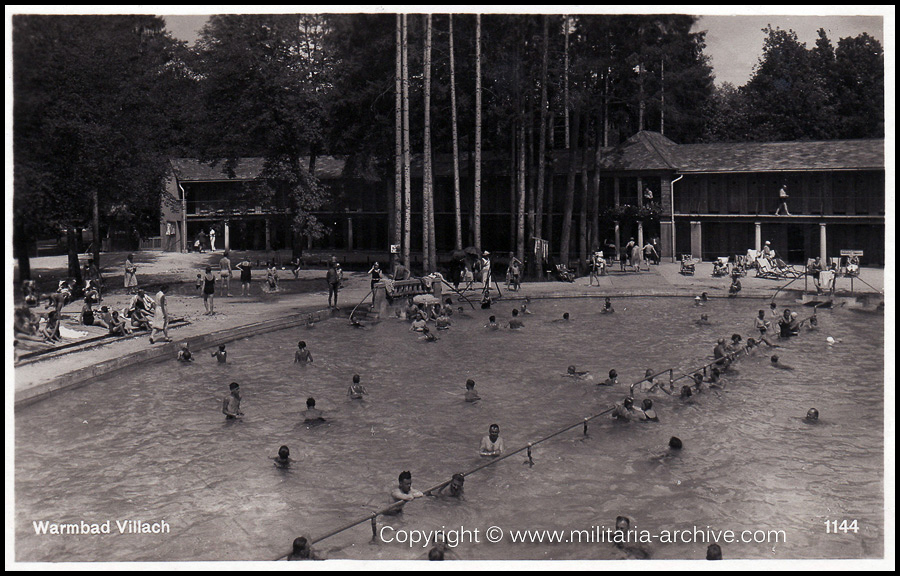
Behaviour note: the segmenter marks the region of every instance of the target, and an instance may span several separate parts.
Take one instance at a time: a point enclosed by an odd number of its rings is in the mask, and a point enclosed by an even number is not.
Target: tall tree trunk
[[[509,251],[514,251],[516,242],[517,206],[517,199],[516,195],[517,189],[517,127],[514,120],[510,128],[509,185],[510,183],[509,195],[510,205],[509,212],[510,216],[509,221]]]
[[[449,39],[450,61],[451,105],[452,138],[453,154],[454,191],[455,211],[455,249],[460,250],[463,248],[462,243],[461,208],[458,138],[457,114],[456,105],[455,76],[454,42],[453,29],[453,17],[451,13],[449,17]]]
[[[474,195],[474,234],[475,246],[480,252],[481,248],[481,152],[482,124],[481,113],[482,104],[481,57],[481,14],[476,14],[476,83],[475,106],[475,172]]]
[[[100,258],[100,252],[101,242],[99,220],[99,193],[95,186],[92,196],[93,211],[92,224],[92,234],[93,238],[92,245],[92,252],[94,263],[99,271],[101,265]]]
[[[596,145],[593,164],[594,168],[592,183],[592,187],[591,206],[590,210],[591,216],[591,233],[590,242],[591,250],[597,250],[601,248],[599,234],[599,207],[600,185],[600,169],[602,158],[602,153],[601,140],[605,136],[598,130],[596,136]],[[598,117],[598,129],[600,119]]]
[[[571,143],[569,158],[569,167],[562,225],[561,231],[560,248],[560,263],[568,265],[571,239],[571,229],[574,207],[575,183],[578,159],[577,150],[577,137]],[[580,116],[577,110],[573,115],[574,119],[573,134],[577,135],[579,133]]]
[[[71,225],[70,225],[67,230],[68,273],[68,276],[75,279],[77,283],[81,283],[82,278],[78,255],[78,241],[75,228]]]
[[[526,146],[524,121],[520,121],[518,133],[518,167],[517,171],[518,177],[518,209],[516,254],[520,261],[524,261],[525,233],[526,188],[525,183],[526,178],[525,167]]]
[[[663,57],[661,60],[661,90],[660,113],[660,134],[664,136],[665,114],[665,60]]]
[[[402,236],[403,232],[402,216],[403,204],[402,200],[403,188],[403,131],[402,112],[403,108],[402,91],[402,32],[401,15],[397,13],[396,20],[397,29],[396,34],[395,90],[395,171],[394,194],[394,211],[392,243],[398,246],[402,245]],[[391,271],[393,271],[400,254],[391,254]]]
[[[404,265],[409,268],[411,264],[410,259],[411,229],[411,187],[410,164],[409,81],[408,58],[408,25],[407,16],[405,13],[402,17],[402,88],[403,96],[402,100],[403,114],[403,151],[404,193],[404,222],[403,229],[404,233],[403,260]]]
[[[548,97],[547,90],[548,71],[549,17],[545,15],[543,19],[543,39],[541,85],[540,123],[538,153],[537,182],[536,207],[535,236],[539,238],[543,238],[544,227],[543,226],[545,181],[547,116]]]
[[[527,163],[523,168],[525,176],[525,184],[527,191],[527,198],[526,209],[527,213],[526,228],[526,232],[524,240],[525,251],[530,242],[530,238],[534,236],[535,230],[535,186],[534,180],[535,176],[534,163],[534,137],[533,122],[534,118],[533,99],[529,99],[529,110],[526,121]],[[518,258],[525,263],[524,253]],[[531,262],[533,258],[528,258],[527,261]]]
[[[584,272],[587,259],[587,239],[588,217],[588,173],[584,163],[584,152],[587,147],[589,128],[589,117],[586,109],[584,112],[584,131],[578,156],[581,169],[581,203],[579,225],[579,269],[582,274]]]
[[[645,106],[644,95],[644,82],[643,65],[641,61],[638,66],[639,86],[639,112],[638,131],[643,131],[644,129]]]
[[[434,251],[433,244],[433,217],[431,179],[431,141],[430,108],[431,74],[431,15],[429,14],[424,16],[426,32],[424,58],[424,134],[423,157],[423,263],[426,274],[434,271],[433,256]]]
[[[570,144],[569,104],[569,15],[563,15],[565,36],[564,53],[564,100],[565,148],[569,150]]]
[[[549,156],[548,161],[549,175],[546,182],[547,188],[547,206],[545,239],[552,244],[553,234],[553,211],[555,206],[554,189],[554,175],[553,152],[555,145],[555,137],[553,128],[555,119],[555,113],[550,112],[548,119],[549,139]]]

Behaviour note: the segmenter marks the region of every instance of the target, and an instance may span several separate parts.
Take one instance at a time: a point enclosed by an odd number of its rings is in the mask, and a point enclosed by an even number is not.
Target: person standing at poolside
[[[162,285],[156,296],[156,303],[154,315],[151,325],[150,343],[153,344],[155,340],[154,337],[162,332],[165,342],[171,342],[168,332],[169,317],[167,303],[166,293],[168,289],[168,285]]]
[[[203,284],[203,297],[204,307],[206,311],[203,315],[214,315],[214,304],[215,286],[216,280],[215,276],[212,272],[211,266],[207,266],[202,280]]]
[[[489,434],[483,437],[480,447],[480,456],[493,457],[500,456],[504,449],[503,439],[499,437],[500,430],[498,424],[491,424],[489,428]]]
[[[329,308],[338,309],[338,295],[340,287],[340,276],[337,264],[336,258],[332,257],[326,273],[326,284],[327,282],[329,292],[328,297],[328,304]]]
[[[210,252],[215,252],[215,248],[216,232],[215,230],[212,226],[209,231]]]
[[[232,275],[232,269],[229,257],[229,251],[225,250],[222,258],[220,261],[220,273],[225,292],[225,297],[230,297],[230,279]]]
[[[124,286],[128,294],[133,294],[138,286],[138,281],[136,277],[136,271],[137,269],[133,261],[134,258],[132,254],[128,254],[124,266],[125,273],[124,274]]]
[[[250,287],[252,275],[252,265],[246,257],[236,266],[241,272],[241,296],[250,295]]]
[[[379,262],[376,261],[372,267],[368,272],[371,276],[370,284],[370,288],[372,293],[372,302],[373,308],[375,303],[375,285],[382,280],[382,276],[383,274]]]
[[[226,420],[233,420],[242,416],[243,414],[240,409],[241,397],[239,383],[233,382],[229,385],[230,395],[225,397],[223,400],[222,413],[226,415]]]

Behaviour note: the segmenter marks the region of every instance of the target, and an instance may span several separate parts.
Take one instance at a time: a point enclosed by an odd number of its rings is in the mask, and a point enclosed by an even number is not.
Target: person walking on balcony
[[[788,193],[786,192],[787,184],[783,184],[779,192],[779,200],[780,204],[778,208],[775,213],[775,215],[781,215],[781,210],[784,209],[785,215],[791,216],[787,206]]]

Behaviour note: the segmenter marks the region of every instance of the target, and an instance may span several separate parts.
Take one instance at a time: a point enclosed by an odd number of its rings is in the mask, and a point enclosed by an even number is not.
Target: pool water
[[[685,371],[710,361],[715,340],[735,333],[754,337],[753,318],[768,303],[758,300],[715,300],[698,309],[688,298],[613,299],[615,314],[600,315],[601,299],[534,300],[521,331],[483,329],[489,313],[507,323],[514,302],[497,303],[492,310],[470,310],[434,343],[420,342],[407,323],[390,318],[364,329],[353,329],[341,318],[228,343],[229,365],[217,365],[209,350],[199,350],[192,365],[166,360],[102,379],[18,411],[16,417],[16,517],[17,561],[273,560],[288,552],[294,536],[315,538],[385,507],[401,470],[412,471],[414,489],[423,490],[484,462],[476,452],[491,423],[497,423],[510,451],[618,403],[646,369]],[[822,310],[818,329],[787,341],[777,353],[794,371],[770,368],[767,349],[738,363],[724,390],[701,394],[688,404],[661,393],[636,393],[637,401],[651,396],[661,423],[617,423],[603,416],[590,423],[587,438],[579,427],[533,448],[534,467],[519,454],[465,478],[465,502],[428,498],[409,503],[402,515],[377,520],[395,530],[480,529],[480,542],[460,544],[453,552],[463,559],[597,559],[621,557],[609,543],[487,543],[486,528],[579,530],[613,526],[617,515],[628,516],[637,530],[784,530],[786,542],[723,544],[725,558],[874,558],[883,556],[883,474],[884,318],[878,315]],[[395,542],[372,545],[368,522],[320,542],[313,549],[328,558],[377,559],[425,559],[428,549]],[[32,521],[113,522],[111,535],[35,535]],[[706,543],[646,544],[654,558],[705,558]],[[118,535],[114,520],[167,521],[170,534]],[[220,408],[232,380],[241,383],[243,421],[226,421]],[[309,428],[299,415],[311,395],[329,421]],[[858,532],[826,534],[826,520],[857,520]],[[305,366],[291,363],[298,340],[306,340],[315,362]],[[347,389],[355,372],[370,392],[364,401],[348,399]],[[271,459],[284,443],[295,461],[290,471],[277,470]],[[686,446],[678,457],[658,459],[673,434]],[[570,364],[591,372],[594,380],[574,381],[561,375]],[[473,378],[482,400],[474,405],[463,401],[466,378]],[[614,367],[621,383],[615,389],[595,386]],[[821,422],[812,426],[801,420],[811,406],[819,410]],[[701,313],[709,314],[713,326],[695,326]],[[571,322],[552,322],[569,311]]]

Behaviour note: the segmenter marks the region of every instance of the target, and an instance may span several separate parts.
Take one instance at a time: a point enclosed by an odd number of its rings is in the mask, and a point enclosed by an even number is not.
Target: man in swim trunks
[[[626,397],[621,404],[617,404],[612,415],[613,419],[626,422],[632,420],[635,415],[635,411],[633,405],[633,399],[630,397]]]
[[[229,251],[225,249],[223,256],[220,260],[220,273],[225,292],[225,297],[230,297],[230,279],[232,275],[232,269],[229,257]]]
[[[609,374],[609,378],[602,382],[598,383],[598,385],[609,386],[613,386],[618,384],[617,373],[615,369],[611,369],[608,374]]]
[[[294,363],[301,363],[305,364],[314,362],[310,352],[306,347],[306,342],[301,340],[298,344],[298,349],[299,350],[295,351]]]
[[[524,325],[518,317],[519,313],[519,309],[512,309],[512,318],[509,323],[509,329],[519,329],[524,327]]]
[[[418,498],[424,497],[423,493],[417,490],[411,488],[412,483],[411,472],[407,471],[402,471],[398,478],[398,486],[391,491],[390,495],[393,501],[399,503],[394,509],[394,514],[402,512],[403,504]]]
[[[352,378],[352,383],[348,389],[348,394],[351,399],[362,399],[363,395],[367,395],[368,393],[366,389],[360,382],[360,377],[358,374],[354,374]]]
[[[314,398],[310,397],[306,402],[307,409],[303,414],[305,423],[317,423],[326,421],[321,411],[315,408],[316,402]]]
[[[489,428],[489,434],[482,439],[480,447],[480,455],[482,456],[493,457],[500,456],[504,449],[503,439],[499,438],[500,429],[498,424],[491,424]]]
[[[250,296],[250,286],[252,278],[252,265],[247,258],[245,258],[236,266],[241,272],[241,295]]]
[[[230,395],[223,399],[222,413],[226,415],[226,420],[231,420],[242,417],[243,414],[240,409],[241,397],[239,383],[233,382],[229,385]]]
[[[481,399],[480,398],[475,390],[475,383],[473,379],[467,379],[466,385],[465,402],[475,402]]]
[[[193,361],[193,356],[189,348],[189,343],[185,342],[182,348],[178,351],[177,356],[177,360],[183,362],[189,362]]]
[[[216,358],[219,364],[223,364],[227,363],[227,353],[225,349],[227,345],[222,344],[218,346],[218,350],[211,353],[211,356]]]

